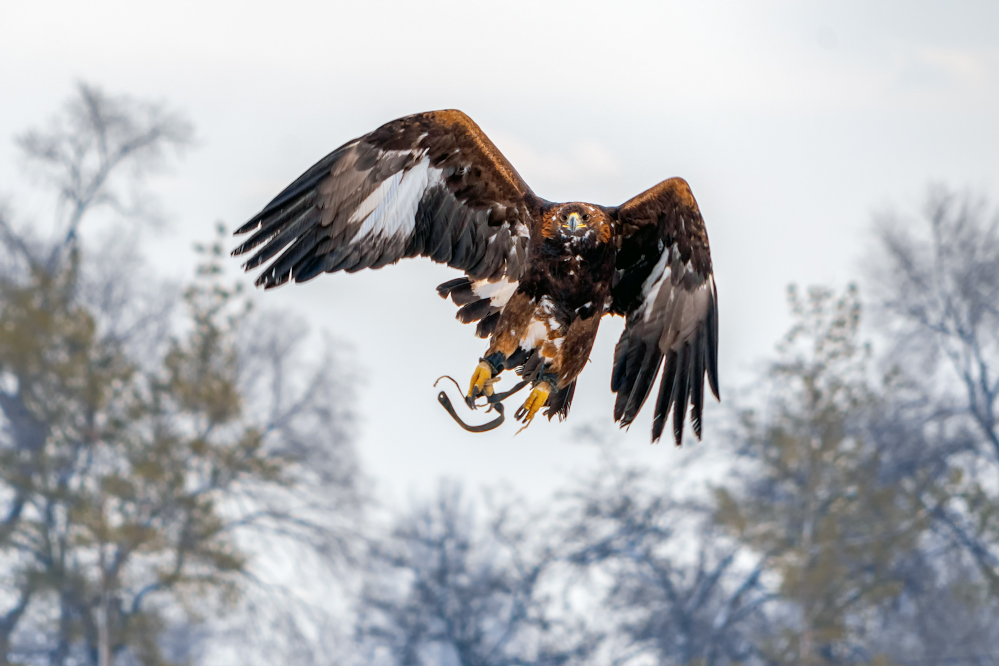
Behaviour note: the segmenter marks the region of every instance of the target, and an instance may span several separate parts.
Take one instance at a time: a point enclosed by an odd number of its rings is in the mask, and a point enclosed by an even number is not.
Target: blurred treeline
[[[50,124],[17,137],[25,167],[49,189],[58,214],[54,225],[31,224],[4,207],[0,215],[0,664],[351,664],[448,665],[999,664],[999,215],[974,195],[932,188],[920,216],[883,215],[871,229],[863,288],[788,290],[793,325],[752,387],[731,391],[711,419],[722,424],[667,474],[628,465],[608,433],[576,431],[604,451],[602,467],[538,506],[495,491],[476,503],[453,481],[397,515],[376,501],[354,457],[348,365],[289,313],[263,312],[225,276],[228,238],[207,232],[196,275],[185,286],[164,282],[144,267],[133,229],[156,220],[156,206],[142,184],[193,140],[191,124],[173,111],[83,85]],[[118,220],[101,242],[83,243],[78,231],[96,216]]]

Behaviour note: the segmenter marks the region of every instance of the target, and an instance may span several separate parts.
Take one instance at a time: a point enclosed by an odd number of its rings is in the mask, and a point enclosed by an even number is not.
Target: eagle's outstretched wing
[[[717,316],[717,296],[704,221],[687,183],[678,177],[659,184],[609,212],[618,220],[617,233],[620,240],[612,312],[626,316],[626,327],[615,349],[612,390],[617,394],[614,417],[624,427],[632,422],[648,396],[665,357],[665,364],[653,421],[653,442],[660,438],[669,410],[674,409],[673,430],[676,443],[680,444],[689,399],[692,409],[691,421],[695,434],[700,438],[703,401],[703,379],[706,372],[712,392],[718,397],[717,360],[718,321]]]
[[[526,268],[528,244],[533,224],[529,205],[537,199],[513,167],[474,122],[460,111],[450,110],[417,114],[394,120],[330,153],[296,180],[235,233],[255,232],[233,251],[234,256],[257,250],[244,265],[247,271],[271,260],[255,283],[269,289],[291,280],[302,282],[325,272],[381,267],[406,257],[425,256],[466,272],[469,278],[451,282],[441,296],[451,295],[466,305],[459,318],[467,323],[496,313],[503,297],[509,298]]]

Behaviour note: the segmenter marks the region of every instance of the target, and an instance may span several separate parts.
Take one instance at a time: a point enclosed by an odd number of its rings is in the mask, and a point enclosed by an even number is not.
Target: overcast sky
[[[170,223],[144,240],[151,261],[162,274],[180,279],[190,275],[192,241],[210,239],[214,220],[237,226],[325,153],[395,117],[433,108],[460,108],[474,118],[542,198],[618,204],[666,177],[683,176],[690,183],[707,222],[719,291],[721,322],[720,365],[723,393],[743,388],[787,325],[783,291],[788,282],[842,285],[855,278],[873,214],[892,208],[915,208],[932,181],[999,193],[999,2],[885,2],[375,2],[61,2],[0,0],[0,194],[23,220],[46,215],[43,197],[25,192],[9,137],[49,117],[82,79],[109,91],[165,101],[193,119],[200,145],[155,186]],[[592,448],[571,443],[574,426],[589,425],[611,432],[610,360],[622,321],[605,319],[567,423],[538,421],[516,438],[514,424],[482,436],[459,431],[437,404],[432,382],[446,372],[465,382],[486,347],[433,289],[457,273],[424,260],[410,260],[378,271],[330,276],[261,294],[263,304],[293,310],[340,342],[344,361],[358,375],[359,453],[386,498],[428,488],[440,474],[477,484],[503,482],[538,498],[597,459]],[[680,457],[671,445],[650,446],[648,409],[619,443],[622,451],[649,464],[674,464]]]

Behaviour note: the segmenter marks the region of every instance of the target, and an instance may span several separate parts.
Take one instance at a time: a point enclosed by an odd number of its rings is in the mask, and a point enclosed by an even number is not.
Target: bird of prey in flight
[[[717,296],[704,220],[686,181],[672,177],[616,207],[579,202],[556,203],[538,197],[479,127],[461,111],[447,110],[415,114],[392,121],[334,150],[294,181],[235,233],[248,235],[232,254],[253,253],[243,266],[248,270],[267,264],[255,283],[269,289],[293,280],[302,283],[323,273],[378,268],[407,257],[424,256],[464,272],[464,276],[437,286],[438,293],[458,305],[457,318],[464,323],[477,322],[476,334],[490,343],[473,372],[466,401],[494,397],[493,385],[504,370],[513,370],[533,389],[517,415],[527,425],[542,407],[547,418],[567,416],[577,380],[588,359],[602,316],[625,316],[627,325],[615,349],[611,389],[616,395],[613,418],[623,427],[633,422],[661,372],[651,436],[657,442],[672,409],[674,441],[680,445],[689,404],[692,429],[700,439],[705,377],[717,398]]]

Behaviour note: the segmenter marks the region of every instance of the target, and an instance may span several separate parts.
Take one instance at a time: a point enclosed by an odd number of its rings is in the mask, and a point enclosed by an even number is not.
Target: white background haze
[[[540,197],[616,205],[671,175],[688,179],[707,222],[721,305],[720,371],[723,393],[745,386],[788,324],[783,291],[788,282],[844,284],[857,276],[873,215],[888,208],[918,206],[929,182],[975,187],[995,197],[999,183],[999,2],[499,2],[61,2],[0,0],[0,193],[20,219],[49,220],[48,195],[22,188],[27,181],[9,138],[53,114],[82,79],[110,92],[163,100],[192,119],[200,139],[178,167],[152,181],[168,223],[141,236],[147,257],[161,274],[181,281],[192,274],[192,242],[211,240],[216,219],[234,229],[325,153],[392,118],[434,108],[460,108],[481,125]],[[465,382],[485,347],[433,288],[457,273],[421,259],[378,270],[330,276],[258,295],[262,304],[293,310],[343,344],[341,358],[357,377],[358,449],[383,498],[431,488],[442,474],[477,485],[504,481],[532,497],[544,497],[572,471],[595,463],[595,449],[572,443],[576,425],[611,431],[610,361],[623,321],[606,319],[565,424],[539,419],[517,438],[513,424],[483,436],[460,431],[437,404],[432,382],[445,372]],[[669,443],[649,447],[650,404],[620,443],[621,451],[652,464],[674,464],[680,456]],[[706,412],[708,454],[717,407]],[[103,237],[96,224],[86,231],[92,243]]]

